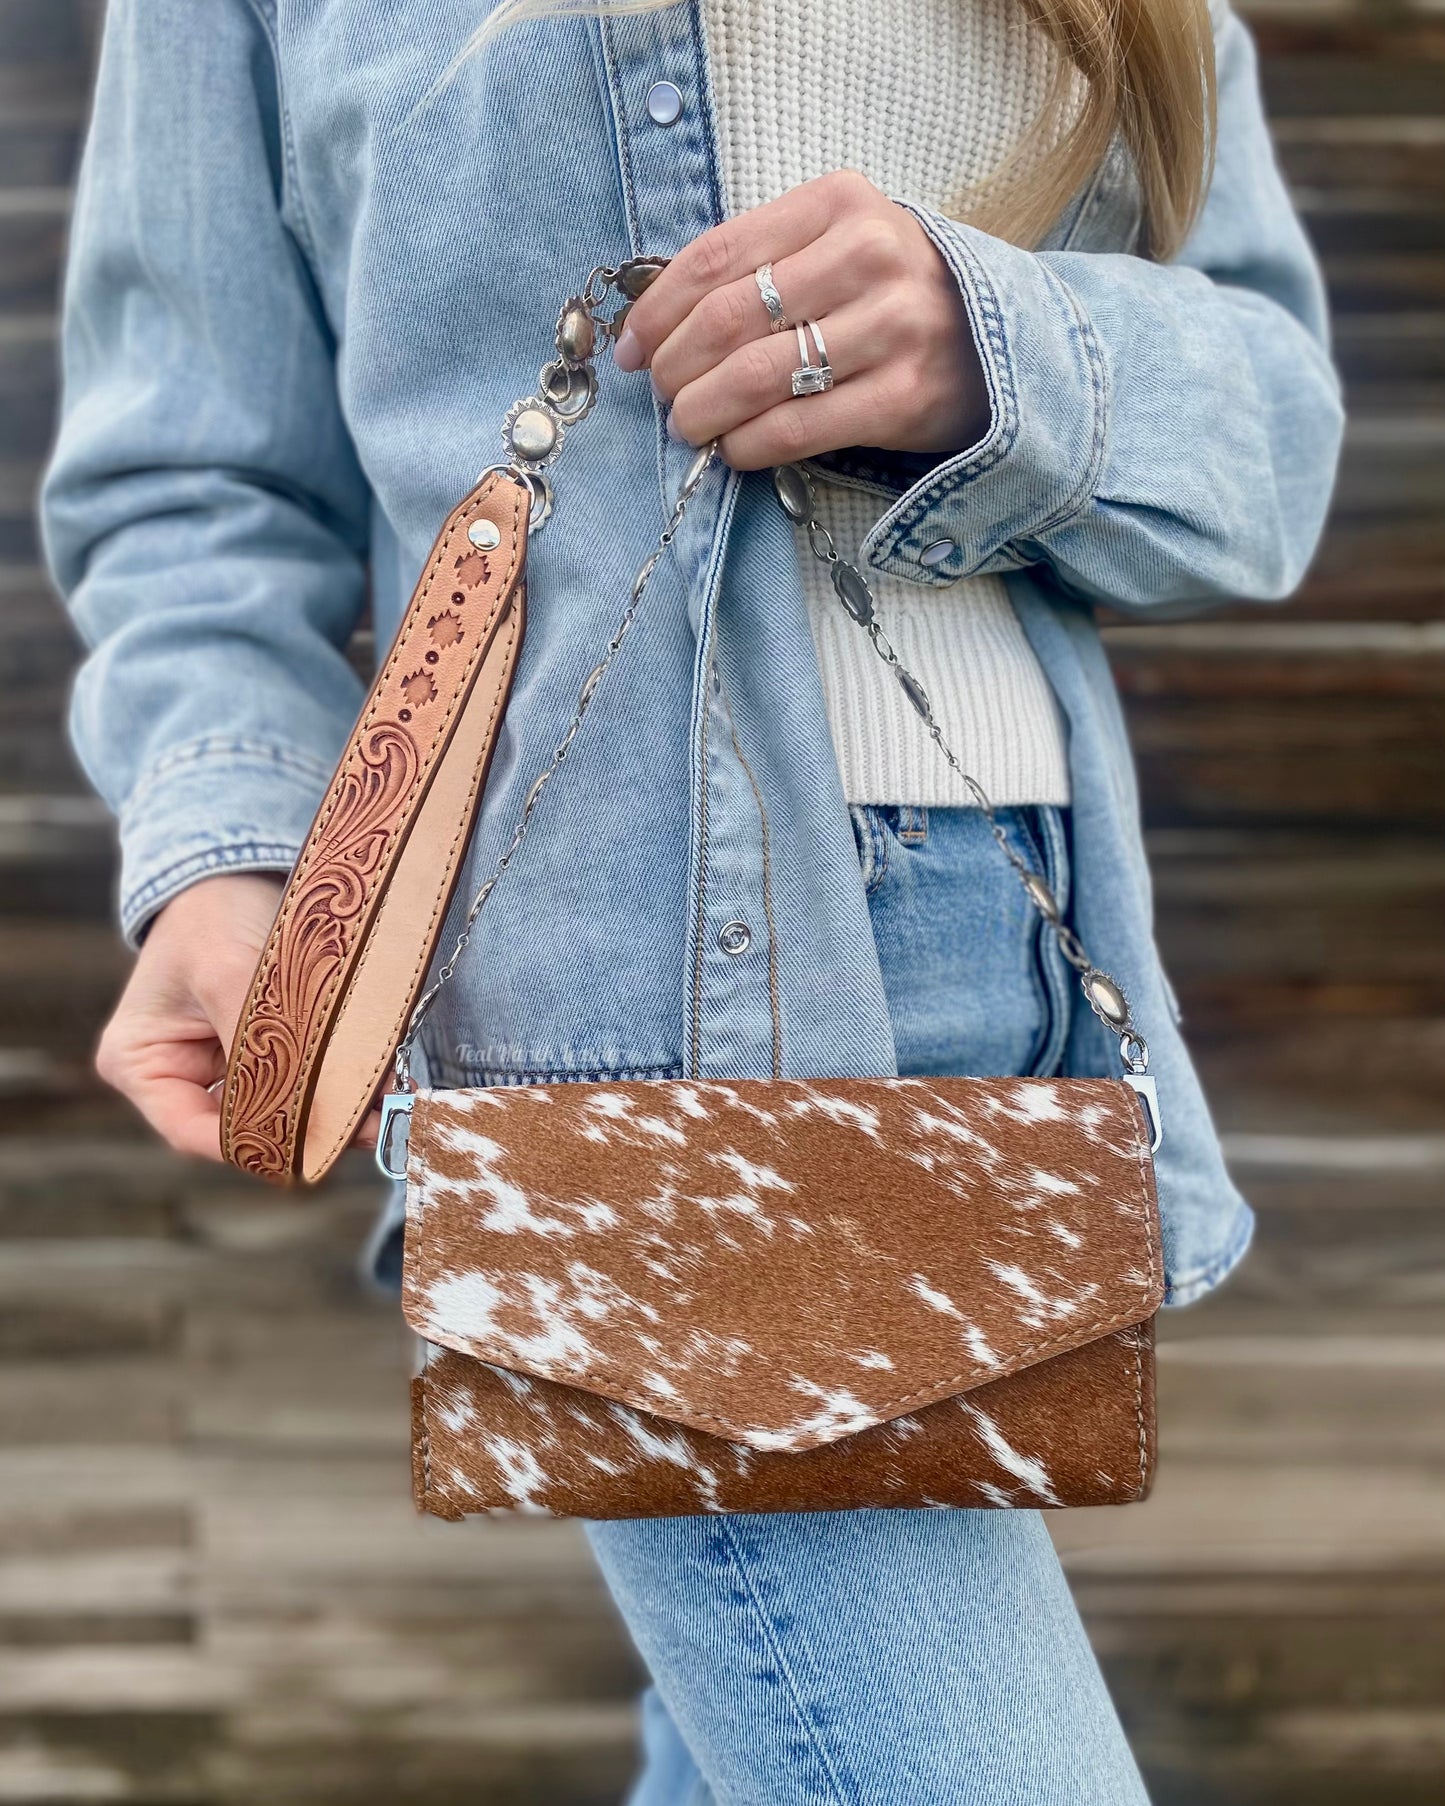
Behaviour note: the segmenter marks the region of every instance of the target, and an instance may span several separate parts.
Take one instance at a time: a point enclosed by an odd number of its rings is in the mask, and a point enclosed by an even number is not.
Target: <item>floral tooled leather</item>
[[[289,1181],[299,1170],[309,1099],[329,1030],[365,947],[386,886],[500,629],[512,617],[505,678],[515,662],[529,497],[514,481],[493,473],[454,510],[437,538],[389,654],[383,663],[288,883],[232,1046],[222,1107],[222,1151],[231,1164],[271,1180]],[[496,549],[479,553],[468,539],[468,528],[485,517],[502,535]],[[494,707],[489,746],[502,711]]]

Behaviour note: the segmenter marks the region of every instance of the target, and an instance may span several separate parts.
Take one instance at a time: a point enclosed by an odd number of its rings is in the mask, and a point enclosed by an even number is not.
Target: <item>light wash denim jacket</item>
[[[370,592],[379,643],[387,643],[441,519],[498,451],[498,424],[548,355],[558,305],[596,263],[676,250],[723,216],[712,100],[697,0],[639,16],[555,19],[510,29],[436,94],[437,79],[480,20],[481,0],[111,0],[64,305],[65,407],[42,510],[52,565],[91,651],[74,690],[73,736],[91,779],[120,816],[122,922],[132,938],[165,901],[204,874],[290,864],[363,693],[343,651]],[[1226,1173],[1155,947],[1130,752],[1091,606],[1098,600],[1152,617],[1291,589],[1316,543],[1342,430],[1319,277],[1271,157],[1246,30],[1219,14],[1219,155],[1207,207],[1182,256],[1167,267],[1132,256],[1138,205],[1125,162],[1112,156],[1037,254],[915,206],[967,297],[988,382],[993,422],[981,443],[943,459],[850,453],[828,463],[879,490],[866,563],[929,589],[976,572],[1002,572],[1069,725],[1076,925],[1094,958],[1123,982],[1151,1045],[1166,1129],[1158,1164],[1171,1300],[1182,1304],[1215,1284],[1244,1251],[1252,1219]],[[791,531],[763,476],[710,474],[525,848],[488,907],[426,1049],[433,1083],[634,1075],[890,1074],[896,1059],[854,844],[833,756]],[[527,642],[475,845],[474,874],[494,858],[609,634],[691,454],[668,439],[647,380],[604,368],[598,408],[567,436],[554,519],[532,540]],[[660,78],[678,85],[684,112],[667,128],[649,118],[646,92]],[[1118,1071],[1102,1029],[1084,1067]],[[718,941],[734,920],[753,930],[740,956]],[[930,569],[918,555],[943,538],[955,549]]]

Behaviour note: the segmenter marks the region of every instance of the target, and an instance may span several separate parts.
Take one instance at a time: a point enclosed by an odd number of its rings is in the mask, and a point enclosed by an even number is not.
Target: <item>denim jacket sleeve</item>
[[[1217,10],[1218,122],[1216,164],[1202,214],[1177,260],[1164,265],[1127,254],[1064,249],[1028,252],[905,200],[948,261],[966,299],[992,402],[992,424],[979,443],[930,465],[872,527],[862,551],[873,567],[928,584],[1043,563],[1072,592],[1127,609],[1182,611],[1230,598],[1279,599],[1297,584],[1317,542],[1333,482],[1343,425],[1338,383],[1329,356],[1325,301],[1319,272],[1274,160],[1260,99],[1253,42],[1238,18]],[[951,540],[953,549],[930,569],[919,564],[924,549]]]
[[[339,407],[331,338],[303,254],[306,226],[288,176],[289,149],[266,16],[241,0],[173,0],[112,0],[104,38],[93,121],[78,188],[63,317],[64,396],[60,431],[42,495],[42,521],[49,561],[89,650],[73,692],[72,738],[89,777],[121,820],[121,924],[133,941],[160,906],[189,883],[219,870],[287,868],[294,859],[362,693],[343,651],[364,604],[369,498]]]

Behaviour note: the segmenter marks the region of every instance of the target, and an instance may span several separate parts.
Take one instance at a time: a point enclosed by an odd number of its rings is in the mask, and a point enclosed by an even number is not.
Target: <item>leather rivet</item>
[[[490,519],[480,518],[468,526],[467,537],[472,545],[483,551],[494,549],[500,544],[501,536],[500,529]]]

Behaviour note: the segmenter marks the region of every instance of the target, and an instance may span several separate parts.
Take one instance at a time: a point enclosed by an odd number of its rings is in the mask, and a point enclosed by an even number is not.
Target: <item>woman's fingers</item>
[[[281,893],[281,880],[258,874],[228,874],[201,881],[169,902],[153,922],[119,1003],[102,1035],[95,1061],[100,1076],[124,1095],[171,1146],[181,1152],[218,1160],[220,1098],[208,1088],[224,1074],[229,1046],[259,950],[265,942]]]
[[[852,171],[837,171],[812,179],[765,203],[702,233],[677,254],[632,307],[615,352],[616,363],[626,371],[646,366],[660,346],[706,296],[751,276],[762,263],[781,260],[823,236],[850,198],[856,204],[861,188],[871,188],[864,177]],[[766,331],[766,312],[753,288],[759,315]]]
[[[615,355],[621,369],[650,365],[659,398],[672,404],[673,432],[694,445],[720,438],[723,458],[743,469],[857,443],[943,453],[978,443],[990,426],[990,394],[968,307],[953,273],[918,220],[855,170],[826,174],[705,233],[681,251],[633,305]],[[801,361],[792,332],[773,334],[753,274],[768,261],[790,322],[821,323],[838,388],[827,396],[791,397],[791,374]]]
[[[796,346],[793,324],[810,318],[819,320],[850,302],[859,292],[859,274],[841,234],[829,233],[794,254],[773,263],[773,277],[784,303],[790,327],[775,336],[753,273],[706,294],[653,354],[650,367],[654,387],[665,402],[746,344],[774,340]]]
[[[851,388],[886,357],[890,341],[889,321],[874,304],[864,301],[846,307],[819,322],[837,389],[792,400],[792,374],[801,365],[797,332],[793,330],[749,341],[680,390],[672,406],[672,423],[675,433],[694,445],[727,436],[745,423],[770,414],[782,406],[799,417],[798,433],[803,432],[802,416],[824,413],[836,422],[844,384]],[[808,364],[817,363],[817,348],[811,334],[807,334]],[[884,443],[875,433],[868,443]],[[875,420],[876,430],[885,424]]]
[[[124,1095],[158,1133],[178,1152],[219,1160],[219,1098],[207,1089],[224,1073],[225,1059],[221,1044],[209,1025],[184,1009],[155,1008],[152,999],[134,1000],[129,989],[98,1048],[96,1063],[100,1076]]]
[[[800,460],[846,445],[888,443],[888,436],[879,425],[892,401],[885,384],[876,374],[857,378],[822,394],[790,400],[751,418],[720,437],[719,452],[725,463],[737,470],[762,469]]]
[[[149,1123],[173,1149],[180,1153],[213,1161],[220,1161],[220,1097],[205,1088],[180,1079],[156,1079],[134,1087],[128,1093],[131,1101]]]

